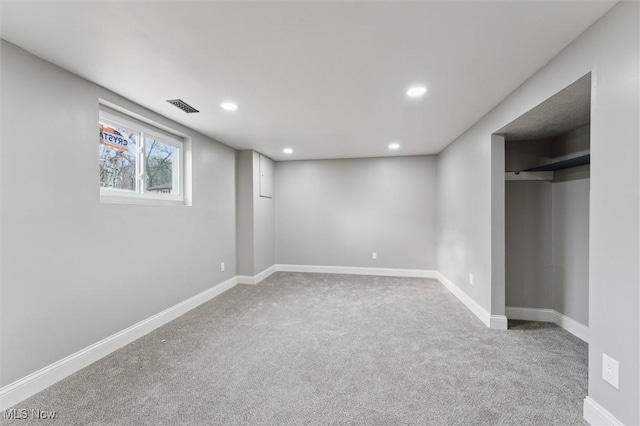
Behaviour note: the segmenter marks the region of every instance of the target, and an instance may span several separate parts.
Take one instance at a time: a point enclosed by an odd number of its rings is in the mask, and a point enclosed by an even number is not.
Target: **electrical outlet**
[[[602,375],[603,379],[614,387],[614,388],[619,389],[619,362],[611,358],[605,354],[603,354],[602,361]]]
[[[469,283],[470,285],[474,285],[474,278],[472,273],[469,273]]]
[[[372,260],[377,260],[377,252],[372,252]]]
[[[225,263],[224,261],[220,263],[220,271],[223,272],[225,271]]]

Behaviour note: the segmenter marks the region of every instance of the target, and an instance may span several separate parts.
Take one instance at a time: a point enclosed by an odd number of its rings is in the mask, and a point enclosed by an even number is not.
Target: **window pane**
[[[136,165],[137,149],[139,134],[114,126],[110,126],[100,123],[99,130],[100,186],[107,188],[112,188],[132,191],[136,191]]]
[[[173,194],[178,193],[177,188],[174,188],[174,180],[173,176],[174,172],[173,162],[176,156],[176,148],[173,146],[154,139],[149,137],[145,137],[145,166],[146,182],[145,191],[150,192]]]

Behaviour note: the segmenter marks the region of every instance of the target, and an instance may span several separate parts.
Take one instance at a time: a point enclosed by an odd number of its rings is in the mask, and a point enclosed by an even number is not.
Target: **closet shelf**
[[[591,163],[590,162],[590,154],[580,156],[562,161],[555,162],[540,166],[523,170],[526,172],[549,171],[552,171],[565,169],[579,166]]]

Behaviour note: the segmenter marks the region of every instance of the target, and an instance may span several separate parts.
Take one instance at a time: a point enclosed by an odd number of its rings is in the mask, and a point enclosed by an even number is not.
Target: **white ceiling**
[[[224,2],[2,1],[2,38],[159,113],[237,149],[255,149],[277,160],[364,157],[437,153],[490,110],[614,5],[612,1],[374,2]],[[188,115],[164,101],[179,97],[202,112]],[[427,95],[419,99],[409,99],[404,91],[416,82],[429,86]],[[229,99],[240,105],[236,112],[223,111],[218,104]],[[386,147],[393,140],[402,146],[392,153]],[[284,147],[294,148],[293,156],[282,153]]]

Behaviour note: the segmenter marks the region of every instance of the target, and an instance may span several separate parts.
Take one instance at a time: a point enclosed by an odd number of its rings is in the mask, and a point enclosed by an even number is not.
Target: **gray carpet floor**
[[[558,327],[549,323],[510,322],[510,331],[489,330],[437,281],[427,279],[277,272],[257,286],[240,285],[17,405],[15,408],[54,410],[58,413],[55,421],[3,421],[3,424],[117,424],[121,425],[200,424],[352,424],[507,425],[582,425],[582,403],[587,391],[587,344]]]

